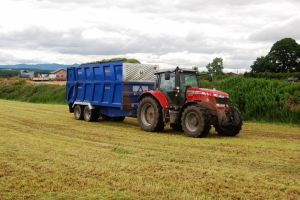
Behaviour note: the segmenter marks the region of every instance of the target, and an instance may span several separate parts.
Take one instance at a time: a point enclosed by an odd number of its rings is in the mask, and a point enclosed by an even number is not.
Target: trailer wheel
[[[82,106],[78,105],[76,105],[74,109],[74,118],[77,120],[83,120],[84,119],[83,115],[83,111]]]
[[[97,121],[97,120],[99,116],[99,110],[97,109],[90,109],[89,106],[85,106],[83,114],[85,121],[90,122],[92,122]]]
[[[182,120],[182,127],[186,135],[190,137],[206,137],[209,133],[211,127],[210,122],[210,116],[206,109],[199,105],[195,104],[195,105],[188,106],[183,112],[181,122]]]
[[[139,103],[138,110],[138,121],[141,128],[143,130],[150,132],[156,132],[163,131],[164,128],[164,124],[162,118],[162,109],[158,102],[156,100],[149,96],[147,96],[142,99]]]
[[[224,136],[235,136],[239,133],[242,128],[242,119],[241,114],[237,108],[233,107],[232,108],[232,113],[233,121],[231,122],[232,124],[225,126],[218,125],[214,125],[216,131],[219,135]]]

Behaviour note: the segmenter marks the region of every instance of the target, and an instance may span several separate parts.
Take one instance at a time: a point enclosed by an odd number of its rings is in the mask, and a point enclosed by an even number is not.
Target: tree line
[[[250,67],[251,69],[250,73],[245,73],[246,77],[256,77],[258,73],[268,73],[270,74],[263,74],[258,76],[259,78],[263,78],[266,75],[271,76],[270,73],[290,73],[300,72],[300,46],[294,39],[290,38],[284,38],[274,43],[268,54],[265,56],[261,56],[256,59]],[[212,62],[206,65],[207,73],[214,75],[224,75],[223,68],[224,70],[223,62],[223,58],[216,57]],[[198,67],[192,67],[197,70],[198,70]]]

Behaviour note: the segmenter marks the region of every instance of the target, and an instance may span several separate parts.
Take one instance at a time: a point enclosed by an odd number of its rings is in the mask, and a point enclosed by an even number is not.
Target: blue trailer
[[[73,67],[67,68],[66,97],[69,107],[69,111],[74,114],[76,120],[96,121],[101,116],[107,119],[111,119],[115,121],[120,121],[124,120],[125,116],[137,117],[138,98],[144,91],[153,90],[155,82],[155,73],[156,65],[125,63],[122,61],[113,61],[109,62],[98,62],[82,64],[78,67]]]

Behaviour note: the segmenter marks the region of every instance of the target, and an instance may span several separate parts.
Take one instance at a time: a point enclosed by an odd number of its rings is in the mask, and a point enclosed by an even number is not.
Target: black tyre
[[[188,106],[183,112],[181,121],[182,123],[182,128],[186,135],[190,137],[206,137],[209,133],[211,127],[210,122],[210,116],[206,109],[201,106],[197,104],[193,104],[195,105]]]
[[[158,132],[162,132],[164,129],[165,125],[163,121],[161,119],[161,121],[158,125],[157,129],[154,131]]]
[[[219,135],[224,136],[235,136],[239,133],[242,128],[242,119],[241,114],[236,107],[232,107],[232,115],[233,119],[230,125],[224,126],[218,125],[214,125],[216,131]]]
[[[116,122],[123,121],[125,118],[125,116],[121,116],[119,117],[111,117],[111,120]]]
[[[84,119],[83,114],[83,107],[79,105],[76,105],[74,109],[74,118],[77,120],[83,120]]]
[[[97,121],[97,120],[99,116],[99,110],[97,109],[90,109],[89,106],[85,106],[83,113],[83,118],[84,116],[85,121],[90,122],[92,122]]]
[[[152,97],[148,96],[149,97],[145,97],[139,102],[138,111],[138,121],[141,128],[143,130],[151,132],[158,132],[163,130],[164,128],[164,124],[162,118],[162,109],[158,102],[154,99]]]

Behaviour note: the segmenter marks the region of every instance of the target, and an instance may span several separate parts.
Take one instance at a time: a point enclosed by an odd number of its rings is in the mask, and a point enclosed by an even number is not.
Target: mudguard
[[[139,96],[138,101],[139,101],[144,97],[148,95],[153,96],[160,104],[162,108],[169,108],[170,106],[165,95],[159,90],[151,90],[153,91],[148,91],[144,92]]]

